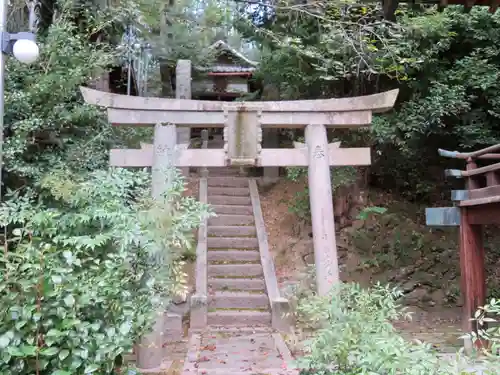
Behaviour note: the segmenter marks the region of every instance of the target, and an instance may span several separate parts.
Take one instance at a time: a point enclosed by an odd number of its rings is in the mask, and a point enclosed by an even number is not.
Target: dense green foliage
[[[184,184],[179,175],[174,175],[162,199],[153,202],[150,189],[151,181],[147,171],[108,170],[108,150],[110,146],[137,143],[148,132],[132,130],[112,130],[101,110],[84,104],[78,86],[90,84],[119,61],[120,53],[106,41],[114,38],[112,32],[138,12],[139,2],[124,2],[92,16],[71,3],[61,2],[50,26],[39,35],[41,56],[35,64],[24,66],[12,59],[7,63],[4,164],[7,175],[3,181],[10,193],[2,196],[3,204],[0,208],[0,224],[3,228],[4,250],[0,257],[0,373],[50,375],[110,374],[122,365],[122,358],[152,325],[158,308],[164,308],[174,294],[185,293],[185,275],[182,270],[182,254],[192,246],[194,230],[209,213],[207,206],[183,196]],[[96,43],[94,36],[101,33],[107,37]]]
[[[314,274],[309,274],[298,287],[291,291],[290,298],[294,305],[294,315],[302,332],[314,332],[304,344],[306,355],[296,361],[303,375],[347,375],[376,374],[385,375],[389,374],[400,375],[472,375],[471,364],[462,354],[445,359],[439,357],[431,345],[416,341],[408,341],[399,334],[392,325],[394,321],[412,318],[399,303],[402,294],[400,290],[377,284],[369,288],[362,288],[359,284],[348,283],[333,291],[329,296],[319,297],[311,293],[309,283],[314,282]],[[497,356],[490,356],[480,362],[485,374],[496,374],[499,364]],[[488,310],[493,314],[498,314],[498,305],[493,301]],[[498,339],[498,328],[491,332],[490,338]]]
[[[498,82],[500,50],[497,42],[500,35],[500,13],[491,14],[483,7],[477,7],[467,14],[463,13],[461,7],[449,7],[441,14],[434,8],[404,9],[398,10],[398,24],[389,23],[380,19],[380,10],[377,6],[359,5],[346,2],[328,2],[328,7],[319,14],[304,6],[286,6],[286,2],[281,2],[282,7],[275,9],[272,17],[262,19],[261,13],[256,34],[247,25],[239,27],[264,48],[259,77],[267,84],[275,85],[283,99],[313,98],[360,95],[400,88],[400,93],[395,112],[375,117],[370,133],[361,132],[355,141],[373,146],[375,158],[372,169],[372,183],[393,191],[402,192],[411,200],[441,196],[444,163],[453,168],[453,162],[438,158],[437,148],[468,150],[500,142],[500,131],[498,120],[500,87]],[[339,134],[339,138],[347,142],[353,142],[352,135]]]
[[[148,140],[149,132],[130,130],[112,131],[101,111],[83,103],[78,87],[92,82],[124,57],[110,42],[116,42],[125,24],[143,31],[142,38],[152,44],[157,64],[160,60],[170,76],[177,58],[191,58],[197,66],[208,62],[212,55],[203,49],[228,29],[229,10],[220,2],[172,2],[161,13],[155,0],[122,2],[91,15],[86,8],[60,1],[51,23],[39,37],[41,56],[37,63],[26,67],[11,59],[7,65],[4,164],[7,175],[3,183],[13,191],[0,209],[0,222],[5,230],[5,250],[0,257],[0,373],[51,375],[88,374],[111,374],[121,363],[121,356],[150,328],[156,309],[184,286],[181,253],[191,245],[191,232],[208,213],[207,207],[182,196],[184,185],[178,175],[161,201],[151,202],[147,173],[107,169],[108,147]],[[392,113],[377,116],[370,131],[328,134],[348,145],[370,145],[376,156],[372,170],[372,184],[403,193],[411,199],[427,199],[446,191],[441,188],[444,162],[437,157],[436,148],[469,149],[500,142],[500,82],[500,16],[475,7],[468,15],[451,6],[442,13],[428,7],[399,10],[397,25],[383,20],[378,5],[360,5],[345,1],[328,1],[323,9],[281,1],[270,7],[254,6],[251,28],[240,16],[234,21],[239,31],[256,44],[262,57],[257,77],[265,87],[273,85],[281,99],[303,99],[360,95],[400,88],[399,102]],[[400,293],[379,285],[367,291],[351,284],[326,299],[307,294],[296,300],[296,317],[304,324],[320,328],[309,344],[309,354],[300,362],[303,369],[319,374],[330,373],[334,362],[337,374],[458,374],[457,369],[440,363],[429,346],[405,342],[395,331],[389,321],[403,317],[397,303]],[[359,176],[355,169],[349,167],[333,169],[332,188],[351,183]],[[309,202],[306,190],[292,207],[300,217],[309,218]],[[290,179],[304,178],[304,169],[289,169]],[[493,301],[487,311],[498,315],[498,302]],[[361,213],[381,213],[377,207]],[[499,331],[488,331],[496,338]]]
[[[52,197],[50,207],[29,195],[17,196],[1,207],[0,222],[3,227],[16,227],[9,241],[10,249],[0,255],[0,374],[33,374],[37,368],[40,374],[109,374],[122,354],[130,350],[139,337],[150,328],[156,308],[165,304],[172,295],[185,285],[179,259],[180,251],[190,244],[192,231],[208,213],[206,206],[182,195],[184,185],[178,176],[163,200],[154,203],[150,198],[150,179],[146,173],[135,173],[120,169],[107,172],[97,171],[88,176],[71,178],[67,175],[50,175],[41,182],[41,193],[45,200]]]
[[[106,165],[106,147],[112,142],[111,133],[105,119],[97,109],[84,105],[77,86],[87,83],[92,78],[97,78],[114,60],[113,52],[106,44],[95,44],[90,42],[90,33],[107,20],[99,19],[83,33],[71,19],[70,9],[63,9],[59,17],[39,40],[41,55],[36,64],[24,65],[13,59],[9,59],[6,85],[5,108],[5,120],[6,136],[3,153],[5,169],[8,174],[7,187],[18,187],[38,180],[53,168],[61,168],[69,170],[89,171]]]

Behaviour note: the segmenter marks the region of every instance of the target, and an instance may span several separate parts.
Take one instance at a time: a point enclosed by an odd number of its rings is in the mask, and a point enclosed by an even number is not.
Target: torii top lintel
[[[370,126],[372,113],[378,113],[388,111],[394,106],[399,90],[394,90],[372,95],[347,98],[308,100],[285,101],[247,102],[223,102],[129,96],[109,93],[81,87],[84,99],[87,103],[107,108],[109,121],[113,124],[120,125],[153,125],[157,123],[172,123],[178,126],[197,127],[203,126],[210,127],[222,127],[226,124],[229,113],[237,113],[243,116],[250,115],[253,119],[256,115],[260,125],[264,127],[303,127],[309,124],[320,124],[336,127],[347,127]]]

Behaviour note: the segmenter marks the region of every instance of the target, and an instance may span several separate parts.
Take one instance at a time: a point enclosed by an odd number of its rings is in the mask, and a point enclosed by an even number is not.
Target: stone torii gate
[[[126,96],[98,91],[82,87],[81,91],[86,102],[107,108],[108,120],[112,125],[154,126],[154,145],[136,149],[111,149],[110,154],[110,166],[131,167],[153,166],[153,195],[157,195],[165,178],[158,169],[166,166],[187,167],[257,166],[262,167],[293,166],[307,166],[312,221],[313,237],[318,293],[325,296],[339,280],[339,276],[330,170],[330,166],[356,166],[371,165],[370,148],[339,148],[338,143],[328,145],[327,128],[354,128],[371,126],[372,113],[388,111],[393,107],[399,90],[361,97],[313,100],[253,102],[223,102]],[[187,149],[186,145],[176,146],[176,126],[183,128],[200,127],[224,128],[224,149]],[[267,149],[261,147],[262,128],[305,128],[305,143],[294,149]]]

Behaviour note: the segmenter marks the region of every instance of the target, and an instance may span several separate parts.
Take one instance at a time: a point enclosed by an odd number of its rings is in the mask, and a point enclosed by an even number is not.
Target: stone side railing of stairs
[[[195,285],[195,293],[191,298],[191,305],[190,328],[195,330],[205,328],[207,325],[208,301],[208,288],[207,284],[208,280],[207,273],[207,254],[208,248],[207,239],[208,235],[207,231],[208,221],[206,218],[200,226],[198,232],[198,241],[196,251]],[[208,203],[208,186],[207,177],[201,177],[199,184],[199,201],[203,203]]]
[[[271,308],[272,320],[272,327],[277,330],[283,332],[289,332],[291,328],[291,316],[289,313],[290,306],[288,300],[280,295],[273,258],[270,252],[264,220],[261,208],[259,193],[257,183],[255,179],[249,179],[249,183],[250,193],[254,217],[261,263],[263,270],[266,288]]]
[[[195,287],[195,293],[191,298],[191,308],[190,325],[191,329],[202,329],[207,326],[208,299],[207,274],[207,257],[208,245],[207,241],[208,233],[208,219],[205,218],[198,231],[197,246],[196,250]],[[199,201],[202,203],[208,203],[208,168],[201,168],[200,171],[201,178],[199,184]],[[202,141],[201,148],[208,148],[208,131],[203,129],[201,135]]]

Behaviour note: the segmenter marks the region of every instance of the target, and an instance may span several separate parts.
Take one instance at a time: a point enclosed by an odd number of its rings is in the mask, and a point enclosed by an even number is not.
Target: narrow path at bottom
[[[192,374],[201,375],[298,375],[298,371],[293,368],[293,360],[289,351],[280,334],[268,329],[248,327],[225,329],[212,327],[201,333],[193,333],[190,340],[189,347],[182,375]]]

